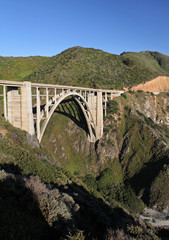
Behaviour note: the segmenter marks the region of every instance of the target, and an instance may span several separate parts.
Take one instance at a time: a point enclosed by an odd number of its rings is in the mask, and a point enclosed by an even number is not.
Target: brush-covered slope
[[[168,75],[169,73],[169,56],[159,52],[147,51],[143,51],[138,53],[134,52],[129,52],[120,54],[123,56],[126,56],[134,60],[134,59],[141,63],[142,64],[146,67],[153,71],[157,71],[164,74]]]
[[[31,81],[40,82],[61,84],[66,85],[74,85],[87,87],[102,88],[114,88],[118,89],[125,87],[129,87],[152,79],[160,75],[169,75],[169,56],[159,53],[150,52],[132,53],[124,53],[120,55],[111,54],[97,49],[77,47],[73,47],[49,59],[47,63],[43,65],[35,72],[26,77],[25,79]]]
[[[118,202],[112,201],[109,204],[98,190],[93,191],[93,187],[89,184],[87,179],[83,182],[78,178],[59,167],[55,159],[43,148],[39,146],[36,139],[25,132],[18,129],[14,128],[0,116],[0,213],[0,239],[6,240],[13,239],[22,240],[31,239],[42,240],[48,239],[52,240],[81,239],[90,240],[98,239],[102,240],[113,239],[126,239],[131,240],[134,238],[152,240],[157,239],[157,237],[152,229],[144,223],[140,222],[138,218],[133,216],[118,204]],[[137,199],[130,188],[127,192],[131,195],[134,202],[141,201]],[[102,179],[107,175],[104,172]]]
[[[48,60],[48,57],[33,56],[29,57],[1,57],[0,55],[0,79],[9,80],[20,80],[22,79],[29,74],[33,72],[40,66]]]

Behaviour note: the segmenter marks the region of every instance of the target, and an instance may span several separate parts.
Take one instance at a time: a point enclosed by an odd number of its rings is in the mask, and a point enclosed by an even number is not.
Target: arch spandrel
[[[61,96],[57,99],[54,99],[54,104],[51,108],[48,114],[48,116],[44,121],[42,125],[39,138],[39,142],[41,142],[43,136],[49,122],[54,112],[61,102],[68,97],[71,96],[74,98],[80,107],[82,111],[86,121],[88,128],[89,133],[88,138],[90,142],[95,142],[96,140],[96,125],[95,125],[93,117],[89,106],[87,102],[84,98],[83,96],[78,93],[74,92],[69,92],[71,93],[67,93]]]

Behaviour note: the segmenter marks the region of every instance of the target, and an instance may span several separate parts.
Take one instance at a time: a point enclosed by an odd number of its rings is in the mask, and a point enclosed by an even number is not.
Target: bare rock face
[[[28,133],[26,133],[26,142],[33,147],[39,148],[40,146],[38,141],[35,135],[32,136]]]
[[[157,95],[156,95],[152,93],[136,93],[136,95],[132,98],[130,100],[130,106],[134,109],[144,114],[147,118],[151,118],[155,123],[160,125],[162,124],[169,125],[169,97],[167,93],[161,93]]]

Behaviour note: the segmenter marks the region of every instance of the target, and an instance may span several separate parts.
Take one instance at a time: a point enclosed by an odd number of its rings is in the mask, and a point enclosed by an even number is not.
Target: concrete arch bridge
[[[58,106],[67,98],[72,97],[76,101],[80,108],[82,112],[88,128],[88,139],[90,142],[94,142],[101,138],[103,134],[103,115],[106,115],[107,104],[108,100],[121,95],[124,91],[107,90],[78,87],[58,85],[47,84],[43,84],[27,82],[19,82],[3,80],[0,80],[0,84],[3,88],[2,97],[3,95],[3,104],[4,118],[8,121],[14,126],[26,131],[31,135],[37,134],[36,135],[40,143],[50,119]]]

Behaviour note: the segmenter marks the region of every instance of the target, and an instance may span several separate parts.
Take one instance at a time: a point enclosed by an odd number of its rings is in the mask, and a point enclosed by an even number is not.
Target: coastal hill
[[[29,57],[0,57],[0,79],[13,80],[24,80],[36,82],[79,86],[86,87],[117,89],[130,88],[139,84],[144,83],[160,76],[169,76],[169,56],[158,52],[146,51],[137,53],[135,52],[124,52],[120,55],[111,54],[98,49],[78,47],[72,47],[52,57],[43,57],[39,56]]]
[[[161,76],[169,76],[169,56],[165,55],[161,53],[148,51],[137,53],[123,53],[120,55],[111,54],[97,49],[77,47],[73,47],[68,49],[57,55],[52,57],[45,63],[36,70],[36,71],[25,77],[25,80],[48,83],[79,86],[98,88],[121,89],[125,87],[131,87],[135,85],[149,81],[156,77]]]

